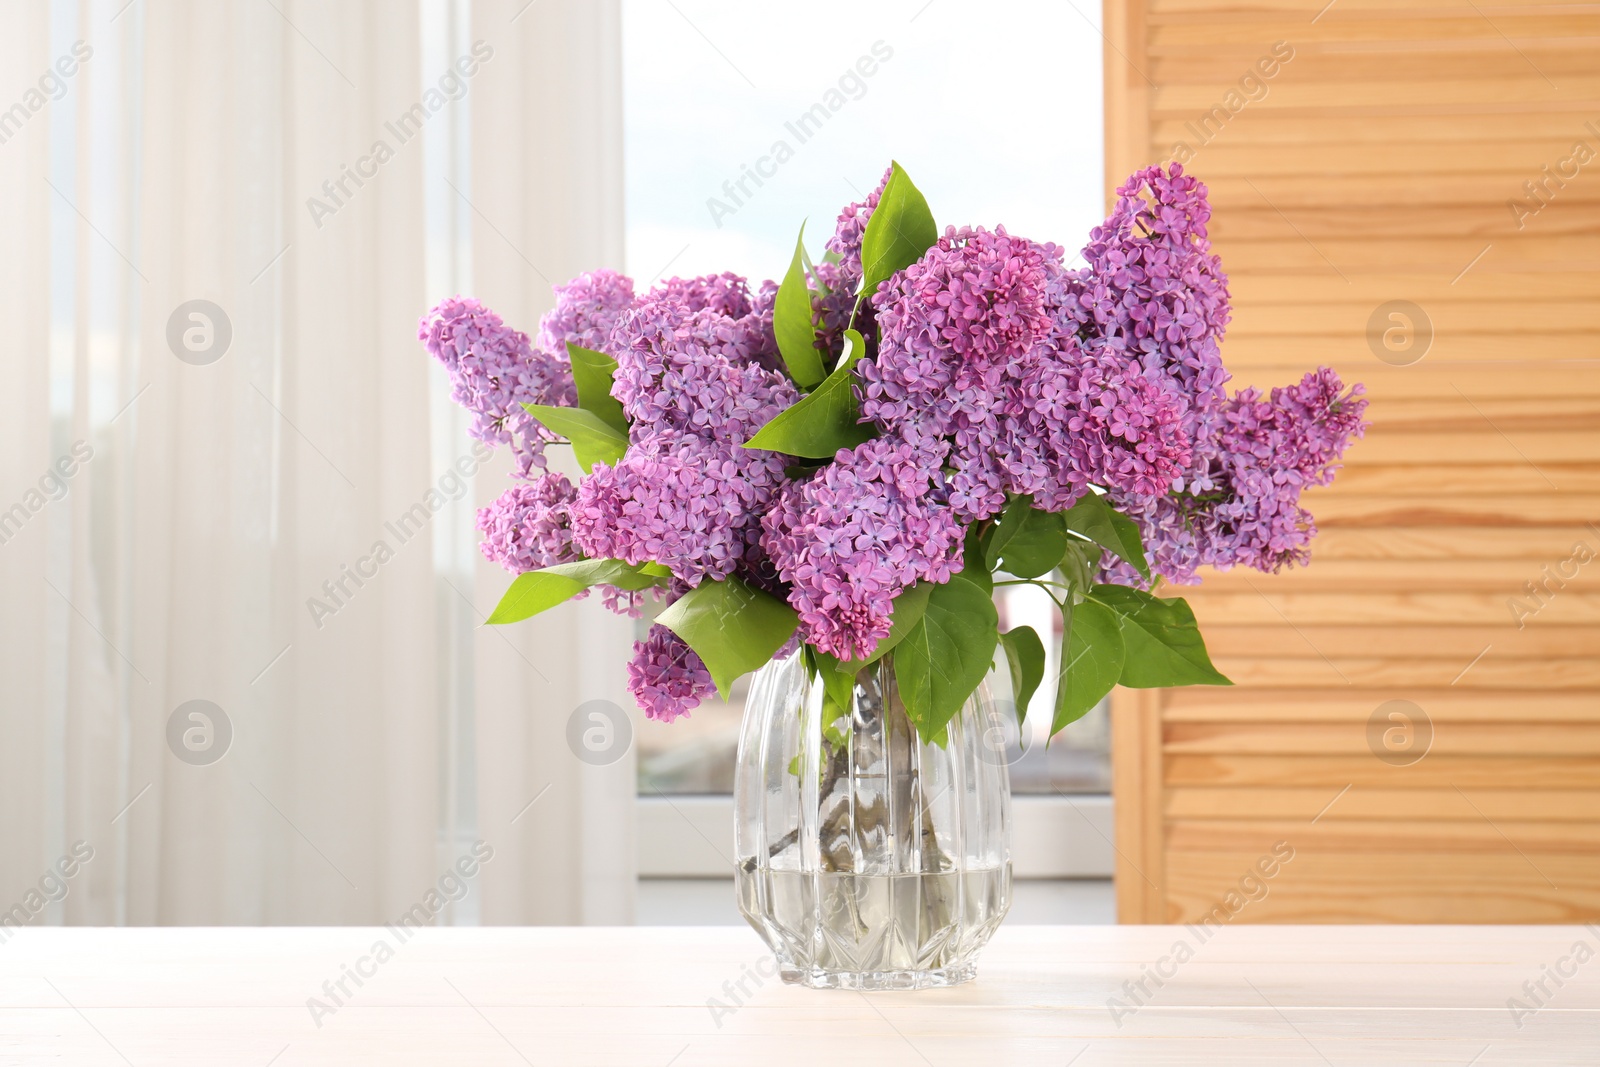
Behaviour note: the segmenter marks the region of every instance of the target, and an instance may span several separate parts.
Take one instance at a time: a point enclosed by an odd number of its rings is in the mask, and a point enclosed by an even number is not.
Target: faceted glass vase
[[[950,722],[943,745],[920,741],[898,696],[891,654],[857,674],[848,713],[825,703],[822,684],[812,681],[799,653],[770,663],[753,678],[742,727],[735,778],[736,874],[739,909],[776,955],[783,980],[819,988],[912,989],[952,985],[974,978],[976,956],[1007,913],[1011,901],[1010,790],[999,715],[985,683]]]

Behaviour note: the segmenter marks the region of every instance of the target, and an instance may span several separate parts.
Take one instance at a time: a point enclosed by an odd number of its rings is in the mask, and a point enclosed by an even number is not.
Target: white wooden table
[[[738,928],[499,928],[422,930],[403,943],[388,929],[24,929],[0,946],[0,1064],[173,1064],[248,1067],[381,1063],[662,1067],[887,1064],[1216,1064],[1406,1065],[1600,1064],[1600,927],[1229,927],[1204,940],[1186,927],[1008,927],[983,954],[978,981],[952,990],[870,994],[796,989],[764,976],[769,958],[752,932]],[[393,957],[370,956],[381,940]],[[1513,1015],[1512,998],[1535,1010]],[[344,969],[367,971],[357,986]],[[313,996],[329,1008],[313,1017]]]

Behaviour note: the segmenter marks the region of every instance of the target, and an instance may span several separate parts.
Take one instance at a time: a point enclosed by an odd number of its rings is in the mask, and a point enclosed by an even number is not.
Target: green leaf
[[[592,412],[625,437],[628,431],[628,422],[622,406],[611,394],[614,376],[617,366],[616,361],[603,353],[568,342],[567,346],[578,397],[578,407]]]
[[[1063,581],[1072,592],[1074,601],[1078,601],[1093,588],[1103,554],[1101,547],[1088,541],[1073,538],[1068,541],[1058,566]]]
[[[964,538],[963,550],[964,572],[968,577],[982,585],[987,593],[993,594],[993,577],[990,567],[984,565],[987,555],[985,535],[979,528],[984,524],[976,523],[968,524]],[[988,531],[992,533],[992,525]]]
[[[833,709],[835,715],[849,715],[853,702],[856,672],[827,654],[818,652],[817,657],[818,678],[823,687],[827,702]]]
[[[1118,585],[1096,585],[1092,592],[1093,597],[1118,615],[1127,651],[1126,662],[1119,679],[1120,684],[1133,688],[1154,688],[1194,684],[1231,685],[1231,681],[1215,669],[1210,660],[1192,610],[1182,598],[1161,599],[1140,590]]]
[[[486,625],[499,625],[523,620],[564,602],[593,585],[608,584],[630,590],[650,588],[658,584],[658,578],[640,573],[639,569],[618,560],[586,560],[549,567],[521,574],[512,583],[493,612],[486,621]]]
[[[862,286],[857,301],[871,295],[882,281],[921,258],[938,241],[938,228],[925,199],[897,162],[892,162],[890,176],[877,206],[870,217],[862,239]]]
[[[990,670],[997,643],[997,615],[991,595],[978,575],[965,570],[953,576],[949,583],[932,588],[923,616],[894,651],[894,670],[900,694],[909,718],[925,743],[942,735],[951,720]],[[968,565],[982,571],[980,560]]]
[[[700,656],[723,698],[727,699],[731,685],[738,677],[767,663],[798,626],[798,615],[783,601],[732,577],[719,581],[704,581],[665,609],[656,621],[676,633]]]
[[[773,324],[778,346],[791,377],[802,389],[808,391],[824,380],[826,373],[819,350],[815,347],[816,332],[813,317],[812,295],[808,285],[803,243],[804,225],[802,225],[790,266],[776,296]]]
[[[1011,679],[1019,727],[1023,722],[1030,702],[1042,681],[1046,662],[1045,649],[1037,632],[1030,626],[1019,626],[999,635],[1005,651]]]
[[[1122,675],[1127,654],[1119,618],[1110,610],[1090,600],[1069,607],[1064,616],[1064,631],[1057,681],[1057,692],[1051,727],[1052,735],[1083,716],[1111,691]]]
[[[1151,576],[1138,527],[1131,519],[1112,508],[1103,496],[1090,492],[1064,513],[1067,529],[1080,535],[1110,551],[1133,566],[1147,582]]]
[[[597,462],[614,465],[625,454],[628,444],[627,434],[618,430],[592,411],[578,408],[525,404],[524,409],[548,429],[571,442],[579,464],[585,473],[589,473]]]
[[[862,336],[856,330],[846,330],[845,349],[837,367],[816,389],[776,416],[759,430],[743,447],[768,450],[805,458],[830,459],[842,448],[852,448],[877,436],[874,427],[860,423],[852,369],[866,349]]]
[[[1010,501],[1001,516],[986,550],[986,561],[991,569],[997,566],[1020,578],[1036,578],[1054,569],[1060,562],[1067,545],[1067,536],[1060,516],[1035,509],[1029,496],[1017,496]]]

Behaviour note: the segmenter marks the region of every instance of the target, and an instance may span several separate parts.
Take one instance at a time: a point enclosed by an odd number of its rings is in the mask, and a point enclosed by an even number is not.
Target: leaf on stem
[[[523,573],[514,580],[487,621],[486,625],[499,625],[523,620],[566,601],[594,585],[607,584],[628,590],[640,590],[660,585],[658,576],[641,573],[641,569],[617,560],[585,560]]]
[[[1064,514],[1067,529],[1110,551],[1133,566],[1147,582],[1151,576],[1138,527],[1131,519],[1114,509],[1104,497],[1091,491]]]
[[[718,581],[703,581],[664,610],[656,621],[676,633],[700,656],[724,700],[732,684],[737,678],[766,664],[795,631],[799,618],[787,603],[734,577]]]
[[[924,742],[943,736],[947,725],[990,670],[998,640],[998,618],[981,560],[969,561],[967,569],[954,575],[949,583],[932,587],[924,614],[894,651],[896,680],[907,714]]]
[[[803,242],[804,228],[802,224],[791,263],[775,298],[773,325],[779,349],[791,377],[802,390],[809,391],[824,380],[826,373],[820,353],[815,346],[816,332],[813,317],[812,295],[808,284]]]
[[[586,474],[598,463],[613,465],[622,458],[628,447],[627,435],[608,423],[593,411],[582,408],[524,404],[525,410],[553,433],[568,440],[572,444],[578,463]]]
[[[1158,598],[1146,592],[1121,585],[1097,585],[1091,595],[1119,617],[1120,626],[1127,650],[1126,661],[1118,681],[1129,688],[1157,688],[1195,684],[1214,685],[1232,685],[1231,681],[1215,669],[1210,660],[1192,610],[1182,598]]]
[[[860,332],[847,330],[844,352],[836,368],[816,389],[776,416],[759,430],[743,447],[768,450],[809,459],[832,459],[841,448],[852,448],[874,438],[877,432],[872,425],[860,423],[852,369],[866,349]]]
[[[611,394],[617,362],[603,353],[567,342],[572,374],[576,386],[579,408],[590,411],[626,438],[628,427],[628,421],[621,404]]]
[[[921,258],[938,240],[938,228],[925,199],[897,162],[892,162],[890,176],[863,233],[861,258],[863,277],[857,305],[876,290],[880,283]]]
[[[1123,672],[1126,652],[1118,618],[1113,612],[1091,600],[1068,607],[1064,615],[1064,632],[1058,669],[1056,700],[1051,725],[1052,736],[1068,724],[1078,720],[1110,692]]]
[[[1067,547],[1068,539],[1060,516],[1035,509],[1030,496],[1016,496],[1008,503],[993,531],[985,552],[985,559],[991,571],[997,567],[1020,578],[1034,578],[1046,574],[1058,565]]]
[[[1042,681],[1046,662],[1045,649],[1037,632],[1030,626],[1019,626],[999,635],[1004,648],[1012,684],[1016,715],[1019,726],[1024,722],[1028,706]]]

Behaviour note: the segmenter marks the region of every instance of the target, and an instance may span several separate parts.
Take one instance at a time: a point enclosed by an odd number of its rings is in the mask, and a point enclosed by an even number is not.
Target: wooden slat
[[[1389,659],[1316,656],[1316,650],[1305,644],[1301,658],[1257,658],[1213,657],[1216,666],[1238,686],[1276,688],[1294,686],[1455,686],[1467,689],[1500,689],[1520,685],[1532,695],[1554,690],[1580,690],[1592,692],[1600,699],[1600,661],[1593,657],[1534,660],[1516,655],[1514,650],[1485,648],[1482,658],[1429,659],[1417,657]]]
[[[1372,751],[1367,734],[1369,717],[1364,715],[1341,722],[1295,723],[1251,722],[1168,723],[1163,727],[1162,747],[1168,755],[1221,753],[1346,756],[1370,755]],[[1427,758],[1459,756],[1600,756],[1600,724],[1528,723],[1511,732],[1501,723],[1457,723],[1435,728],[1427,752]]]
[[[1407,766],[1388,765],[1368,753],[1356,756],[1171,755],[1164,760],[1166,786],[1261,786],[1266,787],[1319,786],[1337,790],[1349,785],[1353,787],[1460,789],[1504,788],[1513,782],[1525,788],[1552,789],[1600,789],[1600,759],[1592,758],[1499,757],[1427,757]]]
[[[1208,19],[1256,20],[1266,17],[1290,19],[1302,24],[1322,12],[1325,19],[1332,10],[1325,0],[1149,0],[1146,5],[1151,21],[1166,23],[1198,18]],[[1550,0],[1485,0],[1481,3],[1465,3],[1461,0],[1410,0],[1401,8],[1391,0],[1339,0],[1338,6],[1344,14],[1360,11],[1364,17],[1442,17],[1457,18],[1479,11],[1489,17],[1498,18],[1528,9],[1582,13],[1600,13],[1600,4],[1581,2],[1555,3]]]
[[[1395,77],[1394,56],[1385,50],[1344,51],[1301,46],[1288,63],[1279,63],[1271,78],[1263,78],[1255,60],[1269,56],[1272,42],[1263,42],[1256,57],[1230,50],[1221,54],[1199,49],[1165,49],[1151,59],[1146,71],[1158,86],[1189,86],[1210,89],[1219,103],[1226,91],[1235,90],[1246,100],[1271,94],[1281,82],[1339,85],[1353,79],[1383,81]],[[1415,54],[1405,67],[1407,76],[1458,82],[1479,75],[1488,80],[1524,80],[1542,73],[1558,83],[1563,77],[1593,74],[1592,57],[1582,49],[1554,47],[1527,48],[1521,56],[1501,42],[1482,40],[1479,47],[1453,47]]]
[[[1265,594],[1225,592],[1209,594],[1202,585],[1184,593],[1204,627],[1210,619],[1219,624],[1287,625],[1291,626],[1413,624],[1475,625],[1503,627],[1508,639],[1514,634],[1517,616],[1506,602],[1522,590],[1508,590],[1501,596],[1485,593],[1447,593],[1396,591],[1388,593],[1326,594],[1296,592]],[[1600,622],[1600,592],[1564,591],[1548,600],[1537,614],[1537,625],[1594,625]]]
[[[1354,687],[1307,689],[1192,687],[1164,693],[1163,721],[1167,723],[1198,722],[1344,722],[1371,717],[1386,702],[1400,698],[1415,703],[1435,724],[1491,722],[1515,725],[1546,722],[1600,723],[1600,696],[1590,693],[1549,693],[1533,698],[1522,689],[1498,691],[1413,686],[1398,690]]]
[[[1468,303],[1441,304],[1423,308],[1437,337],[1448,339],[1451,334],[1515,332],[1530,336],[1594,331],[1600,328],[1600,305],[1576,302],[1532,304],[1513,301],[1499,303],[1481,300]],[[1393,297],[1393,291],[1383,301],[1359,301],[1302,308],[1288,306],[1255,308],[1248,318],[1238,318],[1228,327],[1227,342],[1260,334],[1279,337],[1325,336],[1331,333],[1364,342],[1368,321],[1377,305]],[[1341,219],[1329,220],[1329,229],[1350,232]],[[1600,209],[1589,222],[1600,233]],[[1273,214],[1269,222],[1281,233],[1282,220]]]
[[[1506,39],[1532,41],[1577,37],[1600,38],[1600,14],[1580,10],[1567,14],[1506,12],[1495,19],[1462,16],[1470,11],[1470,4],[1457,9],[1458,13],[1435,13],[1433,17],[1419,17],[1409,9],[1397,17],[1395,12],[1362,11],[1357,17],[1339,11],[1336,4],[1316,27],[1305,25],[1307,41],[1335,39],[1342,43],[1403,41],[1412,48],[1428,42],[1480,41],[1505,47]],[[1275,15],[1224,20],[1213,18],[1152,18],[1147,45],[1152,53],[1175,46],[1238,51],[1246,54],[1278,38],[1294,23]],[[1470,81],[1433,83],[1442,101],[1473,100]],[[1572,98],[1584,91],[1578,85],[1562,91],[1564,98]],[[1347,91],[1361,90],[1361,85],[1342,86]],[[1545,101],[1553,95],[1546,86]]]
[[[1404,152],[1419,144],[1474,142],[1489,138],[1515,143],[1536,142],[1569,147],[1582,133],[1585,123],[1595,116],[1565,111],[1415,116],[1389,114],[1376,119],[1322,116],[1310,123],[1300,117],[1269,113],[1255,113],[1245,110],[1250,121],[1228,124],[1225,143],[1290,146],[1341,144],[1360,151]],[[1188,117],[1160,120],[1152,123],[1152,144],[1164,146],[1186,138]],[[1581,55],[1592,56],[1593,43]]]
[[[1270,596],[1280,592],[1388,592],[1400,587],[1431,592],[1473,591],[1525,596],[1525,583],[1542,581],[1545,567],[1563,564],[1570,556],[1575,539],[1564,530],[1540,531],[1540,538],[1531,545],[1538,563],[1510,558],[1484,560],[1407,558],[1388,559],[1342,558],[1330,554],[1328,544],[1317,538],[1313,566],[1288,568],[1271,577],[1246,568],[1206,572],[1202,588],[1212,592],[1260,592]],[[1600,536],[1586,531],[1590,551],[1600,549]],[[1592,577],[1600,588],[1600,569]],[[1548,551],[1538,552],[1542,542]]]
[[[1343,470],[1335,484],[1322,491],[1319,500],[1348,496],[1370,499],[1374,497],[1401,497],[1415,500],[1434,497],[1457,498],[1471,493],[1507,497],[1544,496],[1552,490],[1540,477],[1531,477],[1527,464],[1501,464],[1485,463],[1469,467],[1439,464],[1359,465]],[[1557,464],[1546,461],[1539,464],[1539,470],[1558,487],[1587,494],[1600,494],[1600,466],[1592,464]],[[1491,416],[1496,427],[1507,432],[1506,423],[1496,416]]]
[[[1306,497],[1321,527],[1419,525],[1542,526],[1585,523],[1600,516],[1600,497],[1558,492],[1558,483],[1541,467],[1529,468],[1529,480],[1544,486],[1542,494],[1507,500],[1432,496],[1405,502],[1390,496],[1369,497],[1346,493],[1324,493]],[[1513,443],[1497,438],[1504,452],[1516,452]],[[1594,435],[1595,450],[1600,453],[1600,435]],[[1435,440],[1452,435],[1432,435]]]
[[[1513,853],[1377,853],[1367,856],[1302,849],[1267,883],[1266,896],[1243,907],[1232,922],[1485,923],[1515,915],[1530,923],[1580,922],[1600,912],[1600,874],[1591,855],[1538,855],[1536,868]],[[1211,912],[1231,892],[1238,893],[1242,877],[1254,870],[1262,852],[1171,852],[1168,922],[1194,922]]]
[[[1351,789],[1333,797],[1326,788],[1273,789],[1186,788],[1167,790],[1164,813],[1168,819],[1283,820],[1366,823],[1396,820],[1408,822],[1461,821],[1469,819],[1571,821],[1600,825],[1600,792],[1584,790],[1479,789],[1467,794],[1452,789],[1430,790]]]
[[[1301,627],[1299,648],[1284,640],[1282,624],[1249,626],[1208,623],[1204,634],[1211,654],[1229,658],[1302,658],[1308,646],[1337,661],[1385,656],[1400,658],[1444,658],[1450,663],[1463,664],[1497,641],[1514,650],[1516,656],[1538,660],[1550,658],[1583,658],[1600,656],[1600,626],[1535,625],[1520,629],[1504,626],[1321,626]]]
[[[1600,851],[1600,823],[1588,821],[1489,820],[1469,810],[1465,819],[1412,822],[1403,818],[1355,823],[1322,818],[1313,823],[1303,820],[1179,820],[1168,824],[1168,848],[1174,852],[1242,852],[1280,840],[1292,841],[1299,852],[1320,854],[1489,854],[1514,859],[1520,855],[1567,854],[1578,855]],[[1537,877],[1537,868],[1528,869]]]
[[[1575,525],[1563,527],[1526,528],[1442,527],[1393,527],[1379,531],[1351,528],[1323,530],[1314,541],[1313,560],[1391,560],[1408,559],[1431,560],[1525,560],[1545,563],[1567,558],[1575,542],[1595,536],[1589,527]],[[1247,571],[1237,571],[1239,579],[1263,583],[1271,578],[1250,576]]]

